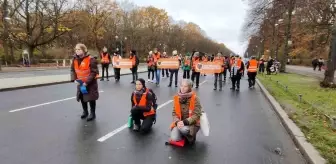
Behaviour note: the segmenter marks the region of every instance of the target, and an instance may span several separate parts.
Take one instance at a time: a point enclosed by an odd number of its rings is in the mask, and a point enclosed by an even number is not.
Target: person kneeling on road
[[[141,78],[139,78],[136,82],[136,90],[132,93],[131,100],[131,104],[132,106],[131,113],[132,118],[134,121],[133,131],[149,132],[155,120],[156,111],[154,110],[156,109],[155,104],[155,96],[151,90],[146,88],[145,84],[145,80]],[[141,120],[143,120],[142,124],[141,125]]]
[[[192,91],[192,87],[193,83],[190,79],[183,79],[181,85],[180,90],[176,96],[174,96],[174,108],[172,114],[174,120],[170,126],[171,132],[170,141],[176,142],[180,141],[184,141],[186,138],[188,143],[194,144],[196,139],[196,135],[200,128],[200,118],[202,114],[202,109],[199,98],[197,97],[195,92]]]

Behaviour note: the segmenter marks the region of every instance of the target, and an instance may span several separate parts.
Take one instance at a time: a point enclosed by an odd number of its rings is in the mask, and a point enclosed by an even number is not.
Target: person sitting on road
[[[172,113],[173,119],[174,120],[170,126],[171,130],[170,141],[176,142],[180,141],[184,141],[186,138],[188,143],[193,144],[196,139],[196,135],[200,128],[200,118],[202,114],[202,107],[200,101],[195,92],[192,91],[192,87],[193,83],[190,79],[183,79],[181,85],[180,90],[176,96],[174,96],[174,102],[173,100],[174,105]]]
[[[97,61],[94,57],[90,56],[87,50],[87,47],[83,44],[77,44],[75,48],[76,55],[74,57],[71,67],[71,81],[77,83],[77,93],[76,95],[77,101],[81,101],[82,106],[83,110],[83,114],[81,116],[82,120],[83,119],[87,118],[87,121],[91,121],[95,119],[96,117],[95,111],[96,109],[96,100],[98,100],[99,96],[97,79],[99,72],[97,65],[98,65]],[[81,85],[85,86],[87,93],[82,93],[81,89]],[[88,118],[88,107],[87,103],[89,102],[90,106],[90,114]]]
[[[150,131],[151,128],[155,119],[155,113],[156,115],[155,108],[156,110],[155,103],[155,97],[149,88],[148,90],[145,85],[145,80],[141,78],[140,78],[136,81],[135,88],[136,90],[132,93],[131,98],[131,106],[132,104],[131,114],[132,118],[134,121],[133,131],[140,131],[145,133],[149,131]],[[141,120],[143,120],[142,124],[141,125]]]

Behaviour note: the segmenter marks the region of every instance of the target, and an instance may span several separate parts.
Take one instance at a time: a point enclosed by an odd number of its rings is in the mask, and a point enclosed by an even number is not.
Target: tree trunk
[[[288,42],[291,37],[290,34],[291,36],[291,25],[292,13],[294,9],[295,1],[296,0],[291,0],[289,1],[288,12],[288,16],[287,25],[285,33],[286,38],[285,41],[285,45],[282,58],[280,62],[281,62],[280,72],[285,72],[286,70],[286,65],[288,57],[289,49],[289,47]]]
[[[328,56],[327,70],[325,71],[325,75],[324,79],[321,83],[321,86],[324,87],[335,87],[334,80],[335,67],[336,59],[336,22],[332,28],[332,39],[330,43],[330,50]]]

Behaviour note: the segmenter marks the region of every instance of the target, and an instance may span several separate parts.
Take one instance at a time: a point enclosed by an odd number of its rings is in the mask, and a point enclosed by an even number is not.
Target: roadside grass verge
[[[336,164],[336,132],[332,130],[330,120],[325,116],[336,116],[336,90],[332,89],[320,88],[318,80],[313,77],[309,77],[295,74],[291,74],[285,73],[286,74],[270,75],[258,75],[259,80],[276,99],[290,117],[302,131],[309,142],[313,144],[325,159],[332,164]],[[299,95],[303,95],[300,102]]]

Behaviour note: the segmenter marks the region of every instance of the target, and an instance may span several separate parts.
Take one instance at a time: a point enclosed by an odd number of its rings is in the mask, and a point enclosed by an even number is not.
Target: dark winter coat
[[[75,59],[79,59],[79,64],[81,63],[83,59],[89,57],[90,59],[90,75],[86,83],[87,84],[87,88],[88,94],[83,95],[83,101],[86,102],[97,100],[98,100],[99,96],[98,85],[96,77],[96,75],[100,73],[99,72],[97,65],[98,65],[97,60],[89,55],[90,54],[84,54],[86,55],[82,58],[75,56],[72,62],[71,69],[71,81],[74,82],[77,78],[73,62]],[[81,93],[80,90],[80,86],[77,86],[77,93],[76,95],[77,101],[80,101],[80,97]]]

